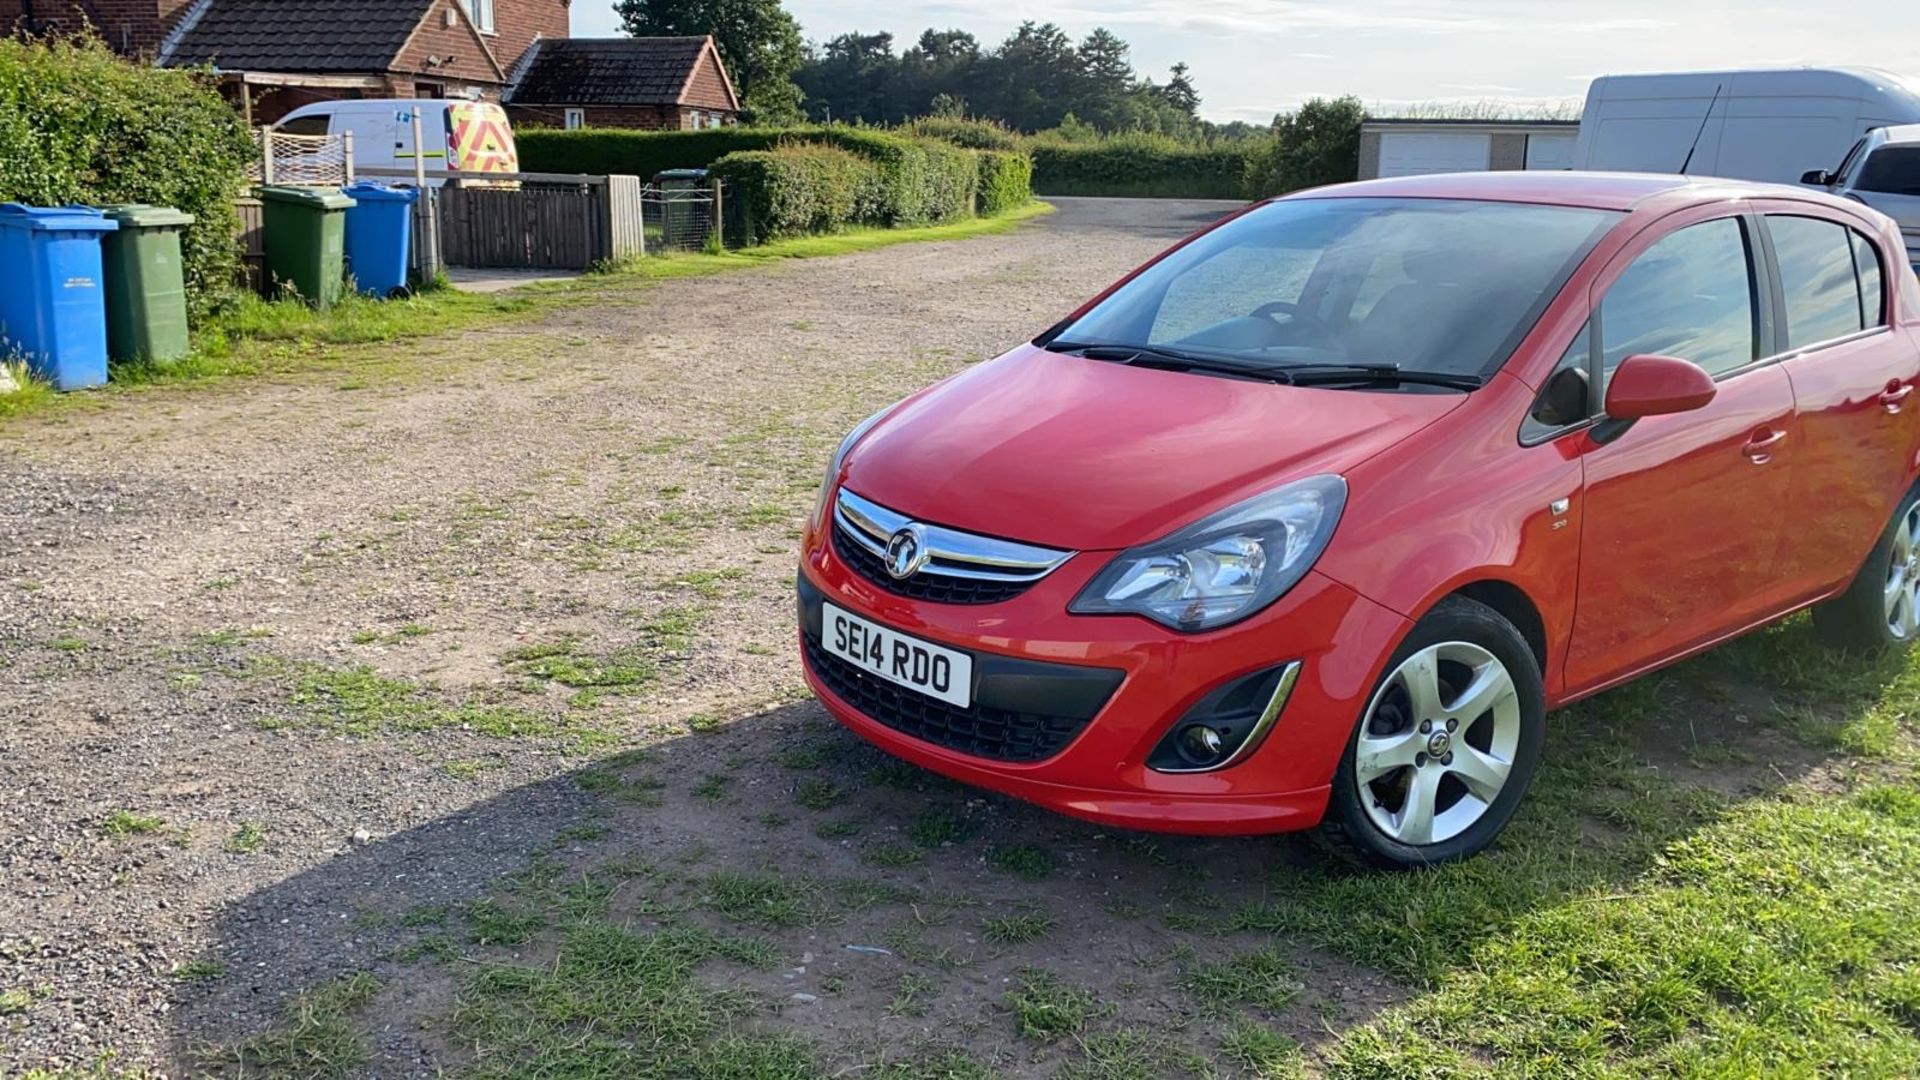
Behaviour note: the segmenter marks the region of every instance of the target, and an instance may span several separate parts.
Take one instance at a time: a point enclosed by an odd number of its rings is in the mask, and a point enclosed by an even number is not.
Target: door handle
[[[1773,455],[1773,448],[1787,437],[1785,432],[1764,429],[1753,435],[1743,448],[1743,453],[1756,465],[1767,463]]]
[[[1879,396],[1879,401],[1889,414],[1896,414],[1900,412],[1903,403],[1911,394],[1914,388],[1910,385],[1896,383],[1890,384]]]

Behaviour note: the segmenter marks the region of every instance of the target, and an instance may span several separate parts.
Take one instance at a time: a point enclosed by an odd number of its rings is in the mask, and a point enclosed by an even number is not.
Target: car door
[[[1783,367],[1795,392],[1798,434],[1788,506],[1796,525],[1783,535],[1780,575],[1806,597],[1830,591],[1851,577],[1888,522],[1896,499],[1905,491],[1920,426],[1920,365],[1910,341],[1887,325],[1889,267],[1900,270],[1904,252],[1886,251],[1847,214],[1806,204],[1761,203],[1773,266],[1774,302]]]
[[[1573,692],[1604,683],[1741,628],[1772,610],[1779,600],[1769,595],[1794,453],[1794,403],[1788,379],[1779,365],[1759,361],[1770,352],[1771,307],[1763,302],[1758,224],[1732,204],[1664,218],[1626,247],[1597,279],[1589,335],[1595,401],[1604,401],[1606,377],[1629,355],[1651,353],[1687,358],[1716,377],[1717,396],[1702,409],[1620,424],[1602,419],[1581,435],[1585,482],[1576,608],[1566,661],[1566,683]]]

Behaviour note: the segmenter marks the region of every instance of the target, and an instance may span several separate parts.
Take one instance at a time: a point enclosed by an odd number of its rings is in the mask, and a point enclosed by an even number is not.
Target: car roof
[[[1630,210],[1648,198],[1685,189],[1703,199],[1804,195],[1806,190],[1786,186],[1708,177],[1656,174],[1543,170],[1446,173],[1370,180],[1302,191],[1290,198],[1385,197],[1484,200],[1570,206],[1614,210]]]
[[[1907,124],[1886,127],[1881,129],[1887,143],[1904,145],[1916,143],[1920,143],[1920,124]]]

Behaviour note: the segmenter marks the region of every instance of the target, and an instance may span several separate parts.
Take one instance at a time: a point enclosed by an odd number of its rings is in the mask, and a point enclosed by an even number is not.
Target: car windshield
[[[1041,342],[1062,349],[1099,345],[1156,347],[1266,368],[1324,368],[1329,365],[1394,365],[1398,370],[1484,378],[1500,367],[1593,244],[1621,216],[1616,212],[1556,206],[1460,200],[1388,198],[1311,198],[1278,201],[1252,211],[1185,245],[1135,278],[1078,319],[1056,328]]]

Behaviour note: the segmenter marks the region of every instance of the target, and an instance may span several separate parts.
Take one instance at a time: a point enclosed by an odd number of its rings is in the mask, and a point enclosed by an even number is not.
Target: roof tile
[[[691,71],[700,58],[706,38],[685,37],[591,38],[550,39],[542,41],[529,69],[508,95],[509,102],[533,104],[648,104],[677,105]]]

